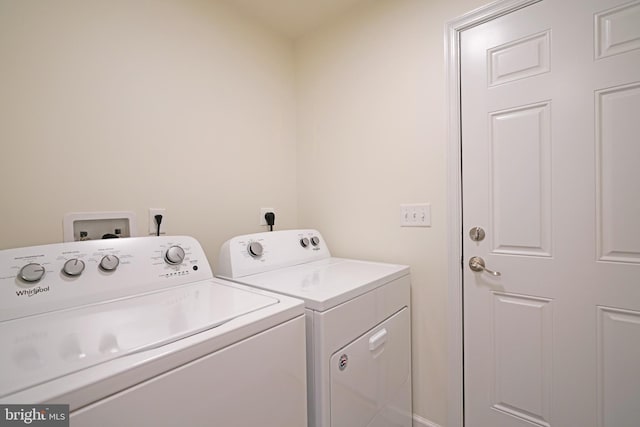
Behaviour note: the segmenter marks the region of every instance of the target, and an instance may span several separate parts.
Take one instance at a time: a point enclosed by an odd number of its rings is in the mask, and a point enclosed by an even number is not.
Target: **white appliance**
[[[238,236],[224,243],[220,252],[216,275],[258,288],[304,299],[306,308],[309,427],[384,427],[397,426],[410,427],[412,423],[411,388],[410,291],[410,274],[407,266],[353,260],[332,257],[320,233],[314,230],[289,230]]]
[[[71,426],[107,425],[200,426],[305,426],[307,422],[304,307],[302,301],[214,278],[200,243],[191,237],[171,236],[84,241],[4,250],[0,252],[0,404],[69,403]]]

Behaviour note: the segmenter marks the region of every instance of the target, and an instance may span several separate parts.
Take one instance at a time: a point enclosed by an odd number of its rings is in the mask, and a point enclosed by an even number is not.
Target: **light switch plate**
[[[416,203],[414,204],[400,204],[400,227],[431,227],[431,207],[429,203]]]

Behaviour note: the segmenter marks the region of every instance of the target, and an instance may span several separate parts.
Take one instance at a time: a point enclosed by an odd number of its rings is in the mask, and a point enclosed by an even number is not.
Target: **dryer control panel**
[[[330,258],[330,251],[318,230],[304,229],[302,230],[288,230],[258,233],[238,236],[234,237],[223,244],[220,251],[216,273],[219,277],[237,278],[319,260]]]
[[[159,236],[70,242],[4,250],[0,251],[0,321],[8,320],[41,313],[135,295],[212,278],[213,274],[201,245],[194,238],[186,236]]]

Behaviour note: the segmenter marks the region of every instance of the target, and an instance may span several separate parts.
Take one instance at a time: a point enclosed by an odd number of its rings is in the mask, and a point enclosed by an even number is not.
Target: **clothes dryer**
[[[217,276],[258,288],[305,300],[306,319],[309,427],[382,427],[397,426],[410,427],[412,423],[411,389],[410,272],[407,266],[332,257],[326,243],[317,230],[288,230],[237,236],[222,244],[216,271]]]

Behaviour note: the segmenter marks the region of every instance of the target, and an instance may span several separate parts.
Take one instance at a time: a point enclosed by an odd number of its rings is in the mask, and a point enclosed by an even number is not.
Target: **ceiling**
[[[277,31],[293,38],[298,37],[320,25],[325,21],[339,15],[355,5],[367,0],[226,0],[226,2],[236,7],[244,13],[252,16]]]

